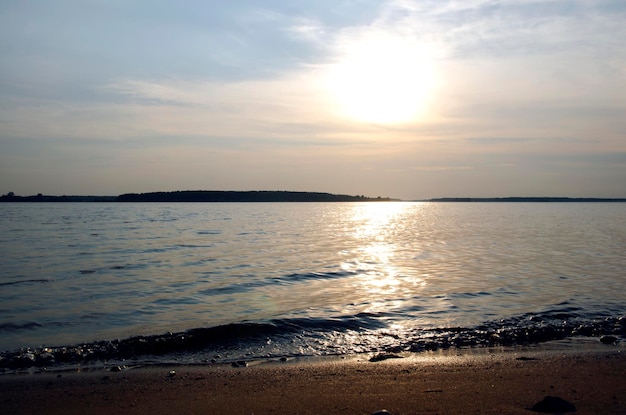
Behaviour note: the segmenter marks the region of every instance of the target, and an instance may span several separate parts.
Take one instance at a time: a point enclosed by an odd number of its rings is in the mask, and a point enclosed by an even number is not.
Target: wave
[[[30,348],[0,353],[0,368],[10,369],[69,364],[92,364],[99,362],[132,360],[141,363],[158,361],[160,357],[189,354],[208,356],[225,355],[234,360],[278,356],[285,357],[361,353],[420,352],[454,348],[529,345],[576,336],[607,337],[616,341],[626,336],[626,315],[601,315],[581,317],[582,311],[565,303],[553,309],[534,314],[528,313],[501,320],[490,321],[473,327],[459,327],[415,328],[404,331],[392,330],[386,323],[387,313],[368,313],[330,318],[291,318],[262,321],[247,321],[211,327],[194,328],[183,332],[131,337],[126,339],[101,341],[71,346]],[[5,322],[0,329],[15,330],[39,326],[36,322],[19,325]]]
[[[25,330],[34,329],[42,326],[41,324],[34,322],[23,323],[21,324],[8,322],[10,323],[0,323],[0,332],[13,332],[21,330]]]
[[[309,273],[294,273],[278,277],[274,277],[246,282],[227,285],[221,287],[211,288],[199,291],[199,294],[208,296],[248,292],[258,288],[269,286],[279,286],[290,285],[311,280],[317,281],[334,279],[357,275],[356,273],[348,272],[328,272],[324,273],[313,272]]]
[[[23,284],[44,283],[48,283],[52,281],[49,279],[28,279],[26,280],[22,280],[6,282],[0,283],[0,286],[5,286]]]

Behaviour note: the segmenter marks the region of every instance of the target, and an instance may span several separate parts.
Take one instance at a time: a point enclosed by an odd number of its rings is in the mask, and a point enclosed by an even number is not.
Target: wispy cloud
[[[471,170],[475,169],[475,167],[467,166],[415,166],[411,168],[413,169],[411,170],[421,171],[429,171],[433,172],[450,171]]]

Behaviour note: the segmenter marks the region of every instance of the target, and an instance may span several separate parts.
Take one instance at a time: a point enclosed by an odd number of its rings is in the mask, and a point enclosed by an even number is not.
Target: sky
[[[7,0],[0,2],[0,194],[101,195],[180,190],[294,190],[413,199],[444,197],[561,196],[576,197],[626,197],[626,2],[622,0],[219,0],[49,0],[29,1]]]

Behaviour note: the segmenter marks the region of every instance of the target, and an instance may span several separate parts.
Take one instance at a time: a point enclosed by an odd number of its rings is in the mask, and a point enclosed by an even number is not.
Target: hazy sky
[[[622,0],[389,0],[228,0],[167,1],[153,0],[0,1],[0,193],[117,195],[121,193],[195,189],[218,190],[292,190],[388,196],[406,199],[451,196],[517,196],[626,197],[626,2]]]

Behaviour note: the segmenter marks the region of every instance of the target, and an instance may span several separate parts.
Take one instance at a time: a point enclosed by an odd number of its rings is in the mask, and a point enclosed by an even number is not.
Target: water
[[[34,203],[0,204],[0,350],[24,352],[24,348],[84,345],[78,355],[103,353],[100,359],[133,357],[142,361],[176,359],[195,362],[213,358],[228,359],[430,349],[462,345],[509,344],[540,341],[577,335],[624,334],[626,307],[626,204],[619,203],[221,203],[209,204]],[[139,344],[136,336],[145,336]]]

